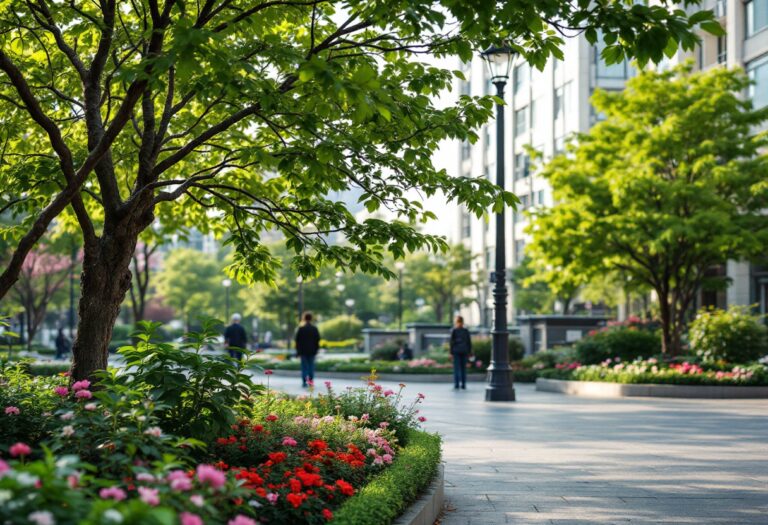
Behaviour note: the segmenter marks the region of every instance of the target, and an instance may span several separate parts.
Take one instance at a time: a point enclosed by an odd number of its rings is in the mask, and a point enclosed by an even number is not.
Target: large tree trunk
[[[113,328],[126,294],[131,285],[130,265],[139,235],[151,222],[153,217],[149,206],[144,214],[132,214],[116,225],[105,225],[104,233],[93,246],[86,246],[84,251],[83,270],[81,277],[81,296],[79,304],[79,319],[77,335],[73,345],[73,356],[72,374],[73,381],[92,377],[94,371],[107,369],[108,345],[111,340]]]
[[[662,353],[665,355],[670,355],[673,347],[672,336],[672,318],[673,314],[671,310],[668,294],[664,291],[656,289],[659,301],[662,335]]]

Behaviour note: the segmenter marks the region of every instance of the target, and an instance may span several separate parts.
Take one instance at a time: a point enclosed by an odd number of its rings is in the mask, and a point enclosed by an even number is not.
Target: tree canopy
[[[750,101],[741,97],[749,83],[742,70],[717,69],[694,73],[688,64],[666,72],[647,71],[628,81],[625,91],[612,93],[597,90],[592,100],[596,110],[606,117],[587,133],[578,135],[566,154],[558,157],[543,168],[543,175],[552,184],[556,206],[539,211],[529,230],[534,237],[528,252],[540,262],[544,279],[556,282],[586,280],[595,274],[617,271],[632,279],[633,287],[650,287],[658,296],[665,352],[675,353],[681,349],[681,333],[698,290],[712,284],[706,270],[729,259],[745,260],[763,253],[768,237],[768,218],[764,213],[768,200],[765,176],[768,171],[768,133],[753,133],[768,117],[768,109],[754,111]]]

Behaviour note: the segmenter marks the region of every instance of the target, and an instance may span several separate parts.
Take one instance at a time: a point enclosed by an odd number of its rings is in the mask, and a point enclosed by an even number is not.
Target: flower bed
[[[424,478],[439,462],[439,440],[417,430],[422,394],[406,403],[402,387],[397,391],[385,390],[371,379],[363,387],[336,392],[329,382],[322,394],[292,400],[253,383],[237,361],[200,354],[210,333],[183,347],[151,341],[151,324],[138,347],[123,350],[127,368],[102,374],[97,391],[89,381],[69,382],[65,376],[31,377],[19,366],[0,371],[0,523],[50,524],[61,523],[103,524],[122,523],[199,525],[203,524],[252,525],[261,522],[276,524],[317,524],[331,521],[337,511],[344,515],[344,503],[369,486],[376,487],[412,463],[421,465],[400,496],[388,502],[396,514],[424,484]],[[390,509],[387,519],[397,517]]]
[[[689,363],[662,363],[653,358],[647,360],[639,359],[625,364],[615,360],[607,360],[597,365],[575,366],[564,365],[556,369],[541,371],[540,377],[551,379],[564,379],[580,381],[610,382],[626,384],[670,384],[691,385],[754,386],[768,385],[768,373],[765,366],[760,364],[745,366],[733,366],[725,370],[704,368],[700,365]]]

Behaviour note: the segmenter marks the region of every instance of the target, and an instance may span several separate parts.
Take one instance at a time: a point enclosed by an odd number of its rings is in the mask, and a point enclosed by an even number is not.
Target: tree
[[[428,305],[432,307],[435,317],[435,321],[439,323],[451,321],[450,317],[455,309],[472,301],[466,297],[467,290],[474,287],[475,282],[473,278],[471,269],[472,255],[468,248],[462,245],[454,245],[446,253],[436,254],[421,253],[410,258],[407,262],[406,283],[417,295],[423,297]]]
[[[761,153],[768,144],[767,134],[754,135],[753,130],[768,118],[768,109],[754,111],[750,101],[741,98],[749,83],[743,71],[718,68],[702,73],[692,73],[689,64],[666,72],[645,72],[629,81],[625,90],[617,93],[595,92],[593,106],[607,118],[579,137],[567,155],[556,157],[542,172],[552,185],[556,206],[537,215],[532,231],[531,255],[555,273],[587,279],[600,272],[617,270],[632,278],[632,286],[654,289],[658,298],[663,337],[663,352],[675,355],[680,351],[683,329],[697,291],[709,283],[706,270],[729,259],[746,259],[763,253],[768,237],[768,218],[764,213],[768,200],[765,176],[768,171],[768,155]]]
[[[525,256],[520,263],[512,271],[512,277],[515,283],[514,296],[515,309],[538,314],[554,312],[554,306],[557,296],[552,291],[544,279],[536,279],[538,275],[532,260],[529,256]],[[564,306],[567,301],[563,301]]]
[[[158,249],[162,244],[161,238],[137,243],[132,259],[131,267],[132,278],[131,285],[129,289],[131,309],[133,320],[135,325],[144,320],[147,303],[147,299],[152,271],[153,256]]]
[[[393,276],[381,263],[385,252],[401,258],[407,250],[445,247],[443,239],[419,233],[411,224],[434,217],[405,193],[415,187],[428,196],[441,191],[476,214],[514,204],[515,198],[483,178],[453,178],[433,167],[430,157],[442,139],[477,140],[475,130],[492,115],[493,98],[462,97],[455,106],[440,109],[430,101],[451,84],[454,73],[419,62],[419,54],[455,55],[466,61],[479,48],[504,40],[540,68],[551,54],[562,58],[563,34],[583,31],[589,41],[605,40],[604,58],[613,63],[634,55],[642,64],[678,47],[693,48],[696,27],[723,33],[710,11],[690,16],[667,0],[653,6],[615,2],[564,1],[485,3],[468,0],[413,0],[393,3],[370,0],[207,0],[196,3],[150,0],[135,2],[98,1],[3,0],[0,22],[0,105],[2,144],[0,214],[7,210],[25,220],[2,233],[14,236],[15,250],[0,278],[0,298],[6,294],[18,277],[25,259],[54,220],[81,232],[84,252],[78,334],[73,346],[73,378],[80,379],[106,367],[108,341],[121,304],[131,284],[130,263],[140,235],[158,218],[163,225],[183,225],[227,235],[236,253],[228,272],[241,281],[274,280],[277,262],[260,241],[263,231],[276,228],[284,234],[302,275],[312,275],[321,264]],[[357,220],[343,205],[324,196],[348,188],[358,188],[369,211],[389,206],[400,220]],[[327,246],[325,233],[343,232],[348,246]]]

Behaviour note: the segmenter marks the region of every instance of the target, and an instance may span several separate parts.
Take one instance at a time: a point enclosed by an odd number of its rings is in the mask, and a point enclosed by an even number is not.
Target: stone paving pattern
[[[425,428],[443,435],[448,507],[441,525],[551,524],[753,524],[768,525],[768,400],[699,400],[644,398],[620,399],[594,399],[534,391],[533,385],[516,385],[517,403],[485,403],[483,384],[470,384],[467,391],[454,391],[446,384],[409,384],[406,398],[422,392],[427,396],[422,412],[428,419]],[[294,393],[302,391],[295,379],[273,377],[270,384]],[[333,380],[335,388],[358,384],[352,381]],[[315,381],[322,386],[322,374]]]

